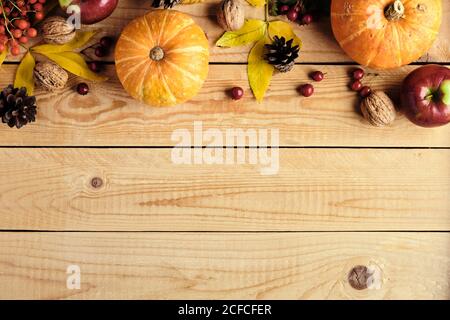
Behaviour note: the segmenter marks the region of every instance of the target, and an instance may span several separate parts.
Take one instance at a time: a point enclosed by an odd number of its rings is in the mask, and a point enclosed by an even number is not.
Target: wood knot
[[[91,179],[91,186],[96,189],[100,188],[103,184],[103,180],[99,177],[95,177]]]
[[[367,288],[368,286],[368,281],[372,274],[368,269],[366,266],[358,265],[351,269],[348,275],[348,280],[350,284],[354,289],[359,290],[363,290]]]

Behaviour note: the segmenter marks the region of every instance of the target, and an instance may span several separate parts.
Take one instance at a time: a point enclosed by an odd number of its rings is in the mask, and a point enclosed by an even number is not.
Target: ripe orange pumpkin
[[[336,39],[345,52],[354,60],[360,64],[377,69],[390,69],[408,64],[418,59],[430,49],[439,31],[442,18],[442,7],[441,0],[332,0],[331,15],[332,28]]]
[[[128,24],[121,34],[116,45],[115,54],[116,71],[119,79],[127,92],[136,99],[154,106],[171,106],[187,101],[197,94],[208,74],[209,51],[207,39],[202,29],[186,14],[172,10],[154,10],[143,16],[135,19]]]

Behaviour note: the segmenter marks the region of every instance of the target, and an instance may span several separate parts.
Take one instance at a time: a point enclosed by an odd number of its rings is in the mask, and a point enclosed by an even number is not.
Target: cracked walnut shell
[[[64,44],[69,42],[74,39],[76,32],[74,26],[67,22],[65,18],[58,16],[53,16],[46,19],[43,23],[41,27],[41,31],[43,39],[46,43],[53,44]]]
[[[374,91],[367,97],[363,99],[360,106],[363,115],[370,124],[379,127],[391,124],[395,120],[396,114],[396,110],[394,105],[391,99],[382,91]]]
[[[35,65],[34,72],[34,76],[37,83],[39,85],[44,89],[48,91],[55,91],[64,88],[68,80],[68,74],[65,70],[55,63],[48,61],[44,62],[40,62]]]
[[[224,0],[220,5],[217,12],[217,20],[220,26],[227,31],[232,31],[239,30],[244,24],[245,19],[245,15],[244,8],[239,1],[241,0]]]

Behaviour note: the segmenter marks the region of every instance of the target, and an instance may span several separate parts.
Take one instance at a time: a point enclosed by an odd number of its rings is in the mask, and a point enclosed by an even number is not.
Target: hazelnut
[[[240,2],[240,0],[223,0],[218,9],[217,18],[219,25],[227,31],[232,31],[239,30],[244,24],[245,17],[244,6]]]
[[[43,23],[41,27],[41,31],[43,39],[46,43],[53,44],[64,44],[69,42],[75,37],[76,31],[73,25],[67,22],[65,18],[58,16],[53,16],[46,19]]]
[[[34,72],[34,76],[37,83],[39,85],[43,88],[48,91],[55,91],[64,88],[68,80],[68,74],[65,70],[55,63],[48,61],[44,62],[40,62],[35,65]]]
[[[382,91],[374,91],[368,96],[363,99],[360,106],[363,115],[370,124],[379,127],[391,124],[395,120],[396,112],[394,104],[390,98]]]

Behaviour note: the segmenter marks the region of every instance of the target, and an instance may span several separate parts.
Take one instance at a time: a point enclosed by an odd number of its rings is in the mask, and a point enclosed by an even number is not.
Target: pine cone
[[[0,116],[3,123],[7,123],[9,127],[15,127],[20,128],[30,122],[34,122],[36,114],[36,98],[33,96],[28,96],[26,93],[26,88],[14,88],[11,84],[9,86],[3,89],[0,94]]]
[[[265,57],[266,60],[275,67],[278,71],[283,72],[287,72],[291,70],[294,65],[296,59],[299,55],[299,45],[293,46],[293,39],[287,40],[283,37],[280,38],[276,35],[272,44],[266,44],[265,46],[267,50]]]
[[[159,8],[163,6],[164,6],[165,9],[170,8],[171,8],[181,2],[181,0],[153,0],[152,6],[155,8]]]

